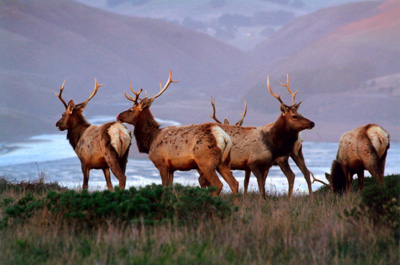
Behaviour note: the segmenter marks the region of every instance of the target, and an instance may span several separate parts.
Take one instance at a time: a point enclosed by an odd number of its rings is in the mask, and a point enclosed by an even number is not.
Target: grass
[[[338,196],[323,190],[316,191],[311,201],[308,196],[294,196],[292,204],[288,204],[287,197],[270,194],[266,200],[259,199],[259,193],[251,193],[246,196],[240,194],[234,199],[231,194],[224,194],[219,198],[210,198],[207,191],[192,187],[177,186],[165,188],[155,185],[131,191],[124,191],[88,193],[67,190],[52,183],[43,185],[55,185],[48,189],[30,190],[18,188],[21,183],[12,183],[0,179],[0,217],[3,223],[0,233],[0,264],[397,264],[400,259],[399,248],[399,231],[398,220],[400,211],[399,184],[400,175],[387,176],[385,181],[396,189],[379,191],[384,203],[376,203],[376,188],[368,188],[374,185],[374,181],[366,181],[365,192],[354,192],[347,196]],[[93,213],[101,206],[85,206],[74,204],[60,204],[61,198],[73,192],[80,202],[101,201],[108,195],[106,203],[114,205],[102,216]],[[163,209],[152,208],[153,215],[123,215],[123,203],[133,205],[163,205]],[[82,226],[83,219],[66,217],[69,210],[77,207],[97,225]],[[7,211],[18,205],[26,212],[10,215]],[[57,209],[65,206],[61,212],[51,210],[49,199]],[[140,195],[142,199],[133,203],[136,197]],[[163,215],[153,213],[162,213],[166,209],[171,209]],[[143,198],[153,198],[146,202]]]

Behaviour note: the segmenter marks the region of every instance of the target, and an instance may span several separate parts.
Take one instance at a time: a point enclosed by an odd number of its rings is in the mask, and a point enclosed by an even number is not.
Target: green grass
[[[378,188],[373,181],[366,181],[363,192],[354,192],[347,196],[338,196],[323,190],[316,191],[311,201],[308,196],[296,195],[290,205],[286,196],[269,195],[266,200],[259,199],[259,193],[251,193],[246,196],[240,194],[234,199],[231,194],[223,194],[220,199],[211,197],[208,190],[177,185],[165,188],[156,185],[113,192],[82,192],[67,190],[59,186],[38,192],[16,188],[20,183],[11,183],[0,179],[0,217],[2,224],[0,231],[0,264],[396,264],[399,260],[399,222],[400,207],[399,202],[400,174],[385,177],[385,188]]]

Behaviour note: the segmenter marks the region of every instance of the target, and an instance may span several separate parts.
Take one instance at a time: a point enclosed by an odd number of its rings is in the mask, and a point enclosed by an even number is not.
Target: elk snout
[[[116,121],[124,122],[123,118],[122,118],[121,114],[122,113],[118,114],[116,118],[118,120]]]
[[[62,120],[58,120],[60,121],[57,121],[56,126],[57,127],[59,131],[65,131],[63,130],[67,129],[62,126],[63,124]]]
[[[312,129],[315,125],[315,123],[311,121],[310,124],[310,125],[308,129]]]

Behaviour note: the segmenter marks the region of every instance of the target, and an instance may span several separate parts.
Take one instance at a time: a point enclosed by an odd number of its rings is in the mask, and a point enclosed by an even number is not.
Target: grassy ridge
[[[307,196],[295,196],[290,206],[287,201],[287,197],[270,194],[266,201],[260,199],[258,193],[232,198],[231,194],[225,194],[220,198],[211,198],[208,191],[197,188],[177,186],[165,188],[156,185],[125,191],[88,193],[72,191],[58,187],[43,191],[14,189],[15,185],[0,180],[0,196],[2,227],[0,231],[0,264],[7,264],[396,264],[400,258],[399,247],[400,175],[392,175],[385,178],[386,187],[382,189],[376,187],[373,181],[366,182],[365,191],[353,193],[349,196],[337,196],[328,191],[316,191],[312,200]],[[127,204],[141,205],[141,209],[150,207],[149,216],[144,212],[134,215],[135,210],[127,210]],[[25,210],[19,213],[11,212],[18,205]],[[113,207],[101,206],[105,197]],[[78,198],[75,202],[71,197]],[[76,215],[70,215],[74,210]]]

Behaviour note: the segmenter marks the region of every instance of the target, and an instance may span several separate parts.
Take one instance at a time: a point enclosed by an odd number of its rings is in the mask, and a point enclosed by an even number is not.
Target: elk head
[[[73,128],[77,125],[82,123],[80,122],[84,119],[82,113],[87,104],[94,96],[97,92],[99,87],[100,87],[104,84],[97,84],[97,81],[95,77],[95,86],[94,90],[86,101],[83,102],[75,105],[74,101],[71,99],[66,105],[66,103],[62,97],[62,93],[65,85],[65,80],[63,83],[61,87],[60,86],[60,91],[58,95],[56,92],[56,95],[60,100],[63,104],[65,108],[65,112],[62,115],[61,119],[56,123],[56,127],[61,131],[67,130],[71,128]]]
[[[160,92],[156,95],[150,98],[147,97],[147,92],[144,99],[139,98],[139,97],[142,91],[142,89],[141,89],[137,92],[135,92],[132,88],[131,83],[130,85],[130,89],[133,94],[135,94],[135,98],[131,96],[127,95],[126,91],[125,93],[125,97],[134,103],[132,108],[128,109],[128,110],[121,113],[117,116],[117,120],[131,124],[135,126],[141,113],[152,105],[153,101],[163,93],[168,87],[171,83],[177,83],[180,81],[174,81],[171,79],[172,73],[172,71],[170,71],[169,78],[163,88],[160,80]]]
[[[286,87],[288,91],[292,97],[292,105],[288,106],[282,100],[279,93],[278,95],[274,94],[270,87],[269,80],[269,75],[267,78],[267,83],[268,89],[271,95],[275,97],[281,104],[280,109],[282,113],[282,116],[285,120],[288,127],[296,131],[301,131],[305,129],[311,129],[316,125],[311,121],[301,115],[298,110],[302,102],[295,103],[295,97],[298,91],[292,92],[289,86],[289,77],[287,74],[287,83],[283,84],[279,81],[282,86]]]

